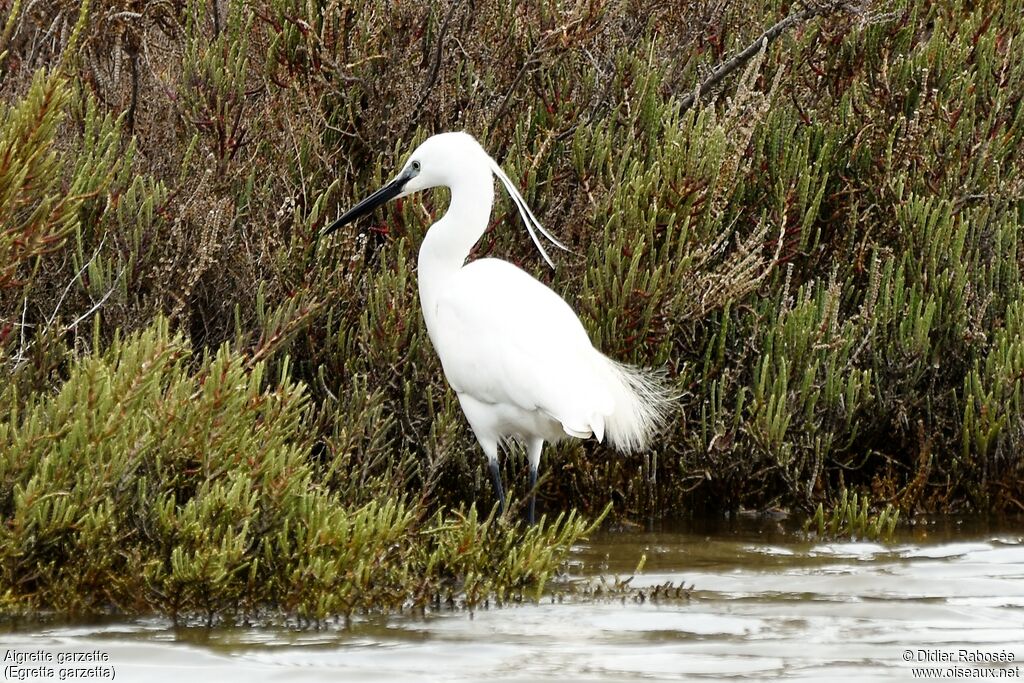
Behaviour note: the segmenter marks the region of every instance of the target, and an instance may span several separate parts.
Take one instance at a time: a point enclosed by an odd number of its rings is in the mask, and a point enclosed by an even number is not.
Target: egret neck
[[[478,168],[469,169],[452,179],[450,187],[451,199],[447,213],[429,228],[423,240],[418,257],[418,281],[421,303],[428,329],[432,327],[437,298],[444,286],[445,281],[463,267],[473,247],[486,230],[494,199],[494,181],[490,170],[483,161]]]

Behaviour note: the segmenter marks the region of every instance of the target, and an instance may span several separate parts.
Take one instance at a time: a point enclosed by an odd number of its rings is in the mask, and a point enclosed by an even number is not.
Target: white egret
[[[455,391],[465,415],[488,460],[502,514],[506,505],[498,464],[499,441],[516,440],[525,444],[530,466],[530,523],[534,522],[536,480],[543,444],[568,437],[605,439],[621,453],[646,449],[665,423],[673,397],[660,375],[613,361],[595,349],[576,314],[556,293],[515,265],[491,257],[466,262],[471,250],[487,228],[494,198],[493,173],[502,182],[519,211],[533,241],[549,265],[554,266],[536,232],[563,248],[540,224],[502,169],[468,133],[445,133],[430,137],[413,152],[399,174],[378,191],[361,201],[320,233],[327,235],[392,199],[437,186],[450,187],[451,197],[447,213],[426,231],[418,256],[418,286],[424,321],[448,382]]]

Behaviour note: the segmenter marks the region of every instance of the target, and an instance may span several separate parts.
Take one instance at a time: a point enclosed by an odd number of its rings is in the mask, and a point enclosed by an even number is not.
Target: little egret
[[[502,515],[506,505],[498,464],[498,443],[513,439],[525,444],[529,462],[530,491],[529,522],[534,523],[537,473],[544,441],[556,442],[566,437],[607,439],[614,448],[625,453],[646,449],[665,423],[674,397],[659,374],[615,362],[595,349],[575,312],[557,294],[521,269],[505,261],[487,257],[466,263],[471,250],[487,228],[494,198],[494,174],[503,183],[544,260],[554,266],[536,233],[564,249],[540,224],[506,174],[473,137],[465,133],[446,133],[431,136],[414,151],[400,173],[321,232],[324,236],[366,214],[387,201],[438,186],[450,187],[451,197],[447,213],[426,231],[418,256],[418,287],[425,325],[444,372],[487,459]]]

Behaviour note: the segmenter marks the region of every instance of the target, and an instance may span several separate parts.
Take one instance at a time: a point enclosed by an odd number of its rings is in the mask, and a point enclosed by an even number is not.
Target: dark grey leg
[[[539,465],[544,441],[539,438],[531,438],[527,444],[527,454],[530,467],[530,482],[529,486],[530,494],[530,501],[528,513],[528,520],[530,525],[534,525],[536,517],[535,515],[536,491]]]
[[[489,465],[495,490],[499,500],[499,515],[503,516],[505,512],[506,504],[505,496],[502,484],[499,467],[497,459],[489,459]]]
[[[530,466],[530,480],[529,484],[530,496],[530,500],[528,516],[528,521],[530,525],[535,525],[535,519],[536,487],[538,475],[538,471],[537,467]]]

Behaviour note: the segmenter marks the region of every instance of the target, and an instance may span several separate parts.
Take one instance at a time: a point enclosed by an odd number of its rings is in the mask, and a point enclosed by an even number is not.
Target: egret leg
[[[529,474],[530,482],[530,498],[528,516],[528,521],[530,525],[535,525],[536,486],[538,474],[538,469],[531,465]]]
[[[506,507],[506,501],[499,468],[498,455],[498,441],[490,434],[479,431],[471,418],[470,423],[477,437],[478,442],[487,458],[496,496],[499,501],[499,515],[503,517]],[[467,407],[466,397],[460,394],[459,399],[468,418],[473,414]],[[475,404],[471,402],[469,408]]]
[[[489,466],[496,494],[499,500],[499,516],[503,516],[505,512],[506,502],[497,458],[491,458],[489,461]]]
[[[528,441],[528,457],[530,469],[529,476],[529,481],[530,499],[528,513],[528,521],[530,525],[535,524],[536,488],[540,458],[543,445],[543,440],[535,438]]]

